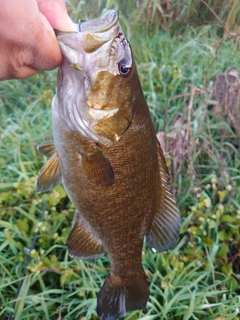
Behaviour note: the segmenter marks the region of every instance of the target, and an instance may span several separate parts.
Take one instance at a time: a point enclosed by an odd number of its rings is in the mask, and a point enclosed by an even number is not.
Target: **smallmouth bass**
[[[117,11],[111,10],[100,18],[82,23],[73,32],[58,32],[57,38],[64,58],[58,74],[57,91],[52,103],[53,142],[47,141],[38,146],[38,151],[50,158],[41,170],[36,182],[36,189],[42,192],[53,188],[62,182],[67,193],[76,208],[75,223],[68,238],[67,244],[70,257],[77,259],[96,259],[101,257],[105,250],[110,254],[111,270],[98,294],[97,311],[100,320],[113,320],[125,315],[127,311],[144,308],[148,300],[149,290],[141,262],[143,241],[145,236],[148,248],[154,252],[160,252],[168,249],[175,245],[178,239],[180,227],[180,217],[178,208],[169,188],[169,173],[161,147],[157,139],[140,83],[130,45],[119,24]]]

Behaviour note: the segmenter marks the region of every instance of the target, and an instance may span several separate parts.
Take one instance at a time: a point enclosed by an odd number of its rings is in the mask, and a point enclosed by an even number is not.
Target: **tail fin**
[[[122,279],[118,276],[114,275],[110,273],[106,279],[103,286],[100,291],[98,296],[97,311],[100,320],[114,320],[119,318],[125,316],[126,312],[131,310],[142,309],[145,307],[148,300],[149,294],[149,289],[145,278],[144,271],[138,276],[134,275],[134,278],[126,279]]]

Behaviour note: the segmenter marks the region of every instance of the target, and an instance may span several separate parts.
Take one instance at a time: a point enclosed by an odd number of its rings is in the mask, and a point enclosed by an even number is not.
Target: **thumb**
[[[52,27],[54,29],[62,31],[75,31],[75,29],[74,25],[72,21],[68,15],[66,7],[65,2],[64,0],[37,0],[38,7],[40,12],[44,15]]]

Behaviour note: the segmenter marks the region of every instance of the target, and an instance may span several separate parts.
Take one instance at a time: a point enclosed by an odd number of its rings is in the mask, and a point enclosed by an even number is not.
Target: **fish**
[[[108,251],[111,264],[111,269],[97,296],[97,313],[100,320],[113,320],[125,316],[128,311],[142,309],[146,306],[149,296],[149,286],[142,265],[142,250],[145,238],[148,248],[155,254],[172,248],[178,241],[180,229],[180,215],[178,207],[170,189],[170,176],[163,152],[155,132],[148,106],[143,93],[131,47],[120,26],[118,11],[111,9],[101,17],[74,25],[74,31],[57,32],[57,39],[64,59],[58,71],[57,90],[52,102],[52,117],[53,141],[46,141],[38,146],[38,151],[49,158],[39,173],[36,182],[36,189],[40,192],[51,190],[62,182],[69,198],[76,208],[74,224],[67,240],[67,246],[71,259],[99,259]]]

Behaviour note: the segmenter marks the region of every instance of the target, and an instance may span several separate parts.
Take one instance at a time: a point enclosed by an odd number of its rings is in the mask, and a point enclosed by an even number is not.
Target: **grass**
[[[152,11],[157,1],[142,1],[146,6],[150,4],[150,16],[138,15],[133,2],[128,6],[119,1],[79,2],[68,7],[77,21],[79,17],[77,11],[82,10],[80,15],[91,18],[101,13],[103,8],[116,6],[121,9],[121,22],[131,42],[137,63],[140,77],[156,130],[167,134],[164,141],[167,161],[172,174],[172,187],[177,197],[182,217],[181,235],[178,245],[172,250],[155,256],[143,247],[143,264],[150,286],[151,295],[145,310],[127,313],[126,320],[209,319],[239,320],[240,298],[240,255],[239,251],[240,201],[240,172],[239,139],[227,116],[220,118],[214,114],[212,97],[213,81],[219,73],[238,68],[240,64],[239,48],[235,38],[222,40],[219,36],[225,34],[215,19],[213,25],[208,22],[206,14],[203,24],[199,19],[195,24],[190,17],[194,14],[193,5],[198,5],[193,1],[176,1],[173,6],[181,19],[181,29],[178,22],[166,16],[161,29],[155,19],[159,7]],[[46,160],[36,152],[36,146],[43,141],[51,138],[51,118],[50,107],[56,84],[56,71],[39,74],[27,80],[19,81],[7,81],[0,83],[0,253],[0,319],[41,319],[69,319],[96,320],[96,296],[110,267],[108,256],[96,261],[74,261],[69,258],[66,249],[66,240],[71,228],[74,208],[67,198],[63,187],[59,186],[50,193],[42,194],[35,193],[34,183],[37,173]],[[227,19],[230,9],[226,0],[222,8],[216,8],[218,1],[208,1],[222,19]],[[93,11],[88,10],[91,5],[97,6]],[[184,24],[184,18],[190,21]],[[128,19],[135,16],[135,21]]]

